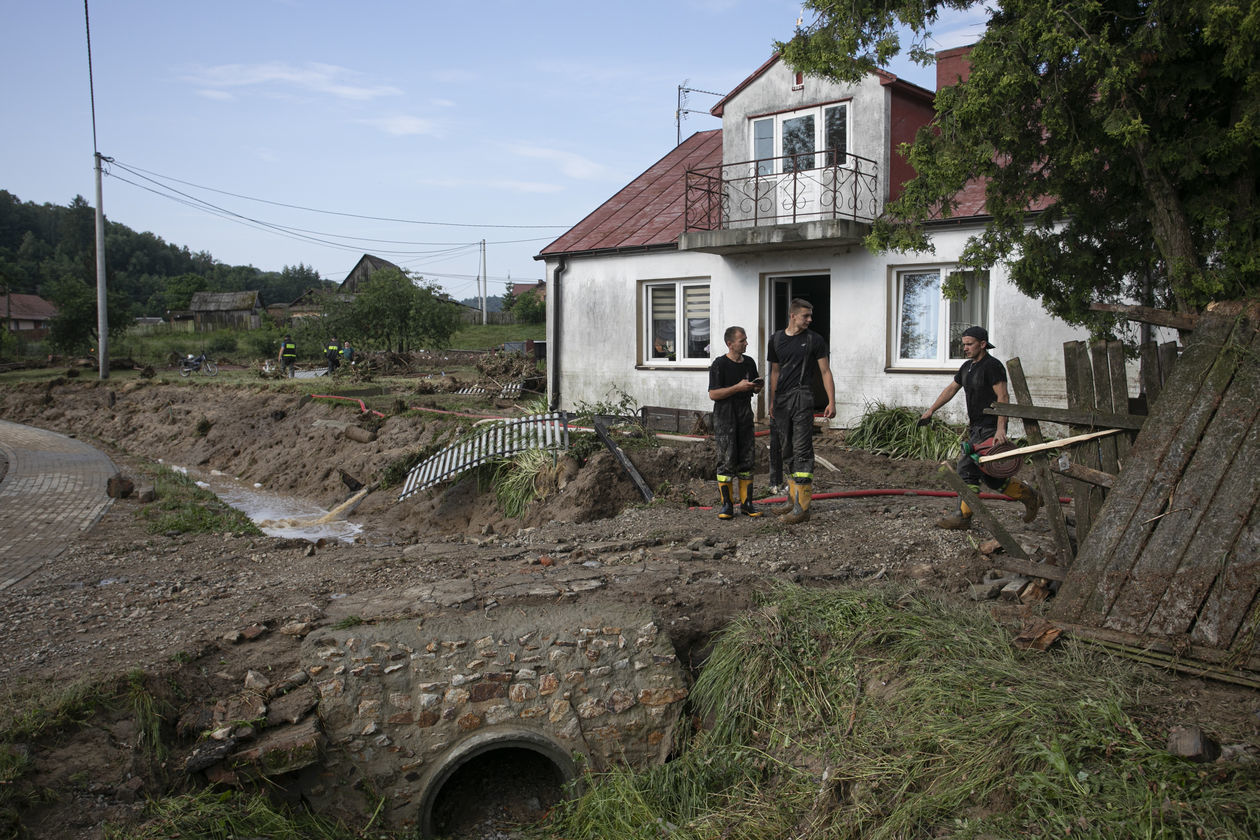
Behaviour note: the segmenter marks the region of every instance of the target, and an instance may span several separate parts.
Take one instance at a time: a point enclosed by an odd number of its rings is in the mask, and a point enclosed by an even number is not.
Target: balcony
[[[684,232],[679,239],[679,249],[728,254],[777,249],[802,248],[826,243],[859,244],[880,209],[876,161],[850,154],[833,163],[836,153],[828,151],[724,164],[687,171],[685,183]]]

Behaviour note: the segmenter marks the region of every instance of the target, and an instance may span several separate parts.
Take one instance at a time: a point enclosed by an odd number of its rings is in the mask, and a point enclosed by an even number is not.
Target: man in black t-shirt
[[[813,383],[816,377],[821,381],[828,400],[822,415],[828,419],[835,417],[835,388],[829,365],[829,350],[826,339],[809,329],[812,322],[813,304],[797,297],[789,305],[788,327],[771,335],[766,357],[770,367],[771,416],[788,482],[788,504],[775,511],[785,525],[808,521],[812,497],[814,410]]]
[[[762,515],[752,503],[752,475],[755,459],[754,436],[754,419],[750,403],[753,395],[761,392],[763,380],[759,378],[754,360],[744,354],[747,347],[747,333],[742,327],[732,326],[725,331],[724,340],[728,349],[726,354],[715,359],[710,367],[708,397],[713,400],[713,428],[718,457],[717,478],[722,504],[718,515],[722,520],[734,517],[735,497],[739,499],[739,512],[753,517]]]
[[[973,451],[991,437],[995,445],[1007,442],[1007,417],[984,414],[984,409],[995,403],[1009,403],[1006,372],[1002,363],[987,353],[991,347],[985,327],[971,326],[962,333],[962,347],[966,360],[952,380],[920,418],[927,421],[960,390],[964,391],[968,415],[968,441]],[[1039,494],[1033,489],[1013,479],[1001,479],[984,474],[969,453],[963,452],[957,466],[958,475],[978,494],[982,483],[1023,503],[1025,507],[1024,521],[1031,522],[1035,517],[1041,502]],[[970,527],[972,512],[965,502],[960,501],[960,510],[957,515],[940,519],[935,523],[937,527],[952,530],[964,530]]]

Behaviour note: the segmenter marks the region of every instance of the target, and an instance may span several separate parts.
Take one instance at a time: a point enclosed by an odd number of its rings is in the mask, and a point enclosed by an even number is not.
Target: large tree
[[[417,348],[436,349],[447,347],[459,324],[458,307],[432,283],[395,269],[381,269],[360,284],[357,294],[349,296],[328,292],[323,299],[324,323],[330,336],[349,340],[363,348],[405,352]]]
[[[808,73],[853,81],[901,51],[896,28],[903,23],[915,34],[910,56],[924,64],[932,59],[924,47],[942,9],[988,8],[989,25],[970,53],[971,78],[937,93],[935,122],[920,132],[908,155],[918,175],[876,224],[868,244],[878,249],[930,250],[923,224],[951,212],[958,191],[971,179],[987,180],[987,211],[993,219],[966,247],[964,262],[979,269],[1006,260],[1014,283],[1025,293],[1042,299],[1047,310],[1075,323],[1103,326],[1090,301],[1139,302],[1193,313],[1212,300],[1254,294],[1260,286],[1260,209],[1257,205],[1257,177],[1260,160],[1260,2],[1243,0],[807,0],[818,17],[789,42],[778,45],[789,65]]]

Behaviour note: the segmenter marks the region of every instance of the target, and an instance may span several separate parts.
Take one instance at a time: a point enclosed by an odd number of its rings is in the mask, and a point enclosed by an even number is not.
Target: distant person
[[[718,515],[720,519],[731,519],[735,514],[735,498],[742,514],[753,517],[762,515],[752,502],[753,471],[755,460],[754,416],[751,407],[751,396],[761,392],[764,382],[758,375],[755,360],[743,354],[747,347],[747,334],[741,326],[731,326],[723,334],[728,352],[713,361],[710,368],[708,397],[713,401],[713,426],[718,459],[717,475],[721,504]]]
[[[293,378],[295,375],[296,345],[289,334],[285,334],[282,339],[278,357],[281,367],[282,374],[287,378]]]
[[[348,340],[345,340],[341,349],[341,359],[343,363],[350,365],[354,365],[354,350]]]
[[[1007,374],[1003,364],[986,351],[991,348],[985,327],[971,326],[962,333],[962,349],[966,361],[933,403],[921,416],[921,422],[926,422],[960,390],[964,391],[969,421],[968,440],[972,450],[992,437],[994,445],[1007,442],[1007,417],[984,414],[984,409],[994,403],[1008,403]],[[997,478],[983,473],[968,452],[964,452],[957,465],[957,473],[972,490],[979,493],[981,483],[1025,504],[1024,522],[1034,521],[1041,502],[1040,496],[1034,489],[1012,479]],[[973,513],[968,505],[960,499],[960,509],[956,515],[939,519],[935,527],[952,530],[964,530],[970,528]]]
[[[332,376],[339,364],[340,356],[340,345],[334,336],[327,346],[326,350],[327,370],[326,375]]]
[[[808,521],[812,501],[814,411],[813,383],[815,375],[820,378],[827,397],[823,415],[827,420],[835,416],[835,398],[834,383],[829,364],[829,349],[826,339],[809,328],[812,322],[813,304],[795,297],[789,304],[788,327],[771,335],[766,358],[770,365],[770,413],[773,427],[779,436],[779,450],[787,475],[789,504],[774,511],[785,525]]]

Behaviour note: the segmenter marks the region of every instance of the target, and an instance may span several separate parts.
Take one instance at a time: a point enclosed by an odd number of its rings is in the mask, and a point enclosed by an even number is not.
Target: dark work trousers
[[[720,410],[715,410],[713,414],[714,435],[718,461],[717,475],[734,476],[751,473],[754,469],[755,457],[754,419],[749,400],[738,400]]]
[[[779,437],[780,454],[783,460],[783,468],[788,478],[795,478],[803,473],[812,477],[814,470],[814,452],[812,439],[814,428],[814,400],[811,390],[796,389],[786,394],[777,395],[774,407],[774,418],[775,430]]]
[[[778,422],[777,417],[772,417],[770,421],[769,450],[768,462],[769,466],[769,484],[773,487],[780,487],[784,485],[783,474],[783,463],[778,430]]]
[[[992,477],[982,472],[977,462],[964,452],[957,465],[957,472],[966,484],[976,488],[982,483],[992,489],[999,491],[1005,486],[1007,479]],[[970,425],[968,429],[968,440],[973,450],[982,442],[996,434],[996,426],[982,425]]]

